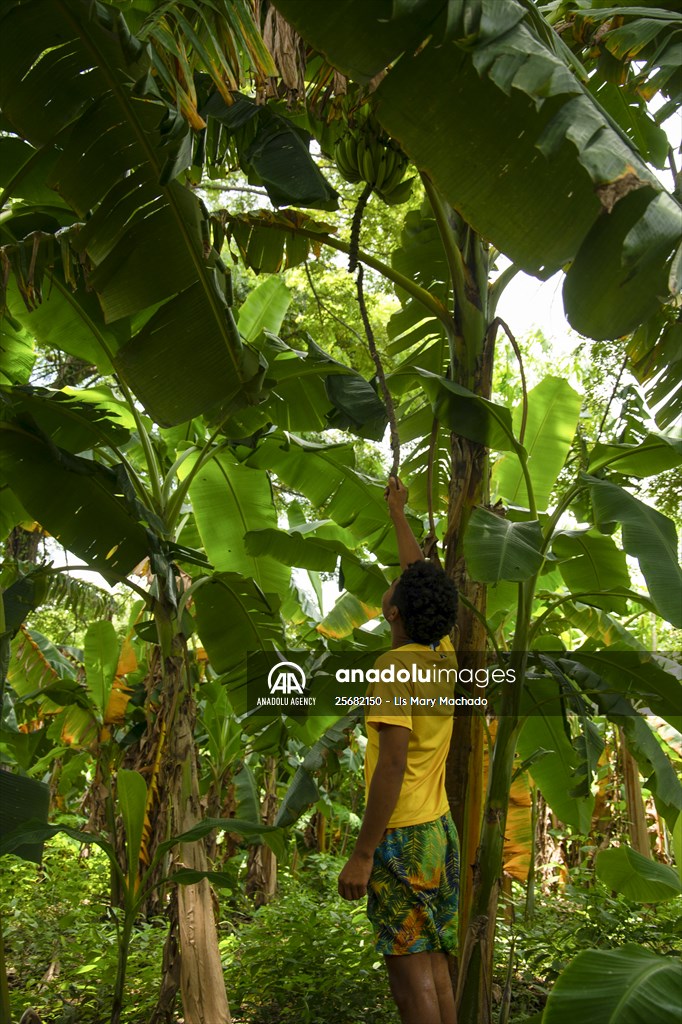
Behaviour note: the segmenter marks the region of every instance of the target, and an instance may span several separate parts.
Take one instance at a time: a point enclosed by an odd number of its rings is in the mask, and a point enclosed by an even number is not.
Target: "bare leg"
[[[441,1018],[441,1024],[456,1024],[456,1010],[455,999],[450,975],[448,955],[441,952],[434,952],[430,953],[432,972],[439,1003]]]
[[[399,956],[385,956],[391,989],[399,1011],[402,1024],[455,1024],[455,1009],[446,956],[440,953],[424,952]]]

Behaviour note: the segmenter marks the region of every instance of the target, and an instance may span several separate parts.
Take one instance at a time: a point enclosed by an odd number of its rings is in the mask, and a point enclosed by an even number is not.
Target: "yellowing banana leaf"
[[[351,593],[345,592],[339,598],[332,609],[316,626],[316,630],[329,639],[341,639],[349,636],[360,626],[377,617],[381,610],[379,604],[372,606],[364,603]]]

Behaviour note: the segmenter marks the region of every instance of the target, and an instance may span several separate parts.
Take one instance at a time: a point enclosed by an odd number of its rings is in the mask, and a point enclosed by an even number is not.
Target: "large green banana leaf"
[[[35,423],[41,432],[50,438],[52,443],[74,454],[103,445],[121,446],[130,439],[130,432],[112,414],[112,409],[101,406],[89,396],[90,400],[82,401],[76,394],[42,388],[31,388],[27,387],[7,389],[0,387],[0,418],[4,420],[14,420],[18,423],[29,421]]]
[[[648,586],[650,595],[660,614],[675,626],[682,626],[682,572],[677,559],[677,535],[672,521],[612,482],[583,474],[582,479],[589,487],[596,524],[606,526],[615,522],[622,523],[623,547],[626,553],[637,558]]]
[[[0,532],[5,538],[13,528],[22,523],[29,525],[34,518],[25,510],[16,496],[5,482],[0,482]]]
[[[610,688],[612,692],[619,694],[669,722],[677,729],[682,731],[682,682],[662,667],[650,653],[632,647],[626,648],[621,640],[599,651],[582,649],[573,653],[572,659],[598,675]]]
[[[617,547],[612,538],[595,530],[564,532],[555,535],[552,542],[552,553],[560,559],[559,570],[567,587],[573,594],[586,593],[594,595],[620,587],[629,588],[630,582],[625,553]],[[623,613],[627,610],[625,598],[614,595],[603,598],[599,606]]]
[[[597,875],[610,889],[623,894],[629,899],[644,903],[654,903],[672,899],[682,894],[682,884],[676,872],[665,864],[658,863],[626,846],[602,850],[597,855],[595,869]]]
[[[575,789],[579,780],[576,773],[580,762],[579,754],[568,738],[566,723],[555,682],[544,680],[534,680],[527,684],[523,697],[522,712],[528,715],[517,742],[517,752],[522,760],[532,757],[537,750],[542,749],[549,752],[531,766],[530,772],[550,807],[561,821],[574,826],[584,835],[589,831],[594,798],[590,796],[572,796],[571,791]]]
[[[132,488],[121,465],[115,471],[93,461],[73,455],[55,446],[42,434],[31,432],[15,423],[0,422],[0,474],[27,511],[68,550],[82,558],[88,565],[99,569],[106,578],[108,569],[118,575],[127,574],[155,548],[152,535],[143,524],[147,515],[134,500],[124,496]]]
[[[542,1018],[543,1024],[574,1024],[579,1021],[583,1024],[669,1024],[679,1018],[680,992],[682,985],[682,965],[675,957],[658,955],[634,944],[627,944],[616,949],[606,950],[585,950],[577,955],[559,977],[550,993]]]
[[[273,275],[263,281],[248,294],[238,313],[238,324],[240,333],[247,342],[255,342],[263,330],[277,336],[280,332],[281,326],[292,299],[292,293],[280,276]]]
[[[55,266],[48,274],[47,298],[28,311],[16,283],[8,281],[7,308],[24,332],[44,344],[83,359],[100,369],[102,373],[111,373],[113,368],[111,356],[131,338],[131,326],[127,318],[111,323],[105,323],[96,295],[81,288],[76,293],[65,280],[59,266]],[[0,229],[4,242],[12,225],[11,221]],[[14,246],[18,258],[25,259],[25,246]],[[4,324],[8,321],[4,318],[0,323]]]
[[[343,586],[361,600],[373,605],[380,605],[382,596],[387,587],[387,581],[378,565],[362,558],[335,536],[348,533],[333,524],[322,524],[317,530],[301,529],[284,530],[270,529],[250,531],[244,537],[247,553],[255,556],[268,555],[287,565],[315,571],[334,572],[339,562]]]
[[[109,620],[103,620],[89,624],[84,640],[84,664],[86,672],[88,690],[92,693],[93,700],[103,719],[105,715],[119,660],[120,644],[113,625]]]
[[[23,776],[19,776],[3,770],[0,774],[0,833],[3,837],[30,821],[47,822],[50,797],[49,788],[46,784]],[[14,847],[12,851],[16,856],[39,864],[42,860],[43,838],[39,836],[29,838],[24,842]]]
[[[528,579],[541,568],[543,557],[541,552],[542,532],[538,521],[514,522],[503,518],[484,508],[476,508],[468,522],[464,539],[464,552],[469,572],[473,579],[488,583],[497,583],[502,580],[520,582]]]
[[[255,184],[263,183],[273,206],[313,207],[325,210],[335,210],[338,206],[338,194],[328,183],[308,154],[308,142],[289,120],[268,107],[236,92],[232,94],[230,106],[217,91],[202,110],[203,117],[211,117],[220,122],[235,141],[241,167]]]
[[[633,145],[568,66],[572,58],[533,5],[516,0],[417,0],[405,5],[386,0],[337,0],[332,6],[312,0],[275,0],[275,5],[311,45],[322,52],[335,67],[361,83],[388,69],[375,92],[379,121],[470,224],[526,271],[545,278],[575,258],[566,280],[569,316],[580,319],[580,329],[589,335],[615,337],[631,331],[657,309],[668,288],[667,276],[670,257],[682,233],[679,206],[668,197]],[[584,297],[584,291],[605,296],[594,308]],[[627,289],[617,288],[626,267],[629,275]],[[610,258],[600,261],[596,257],[608,243]],[[615,207],[616,218],[602,214]]]
[[[359,542],[375,553],[383,564],[397,563],[397,553],[393,531],[387,516],[383,485],[369,480],[356,469],[354,451],[351,445],[329,445],[309,442],[290,434],[278,433],[266,437],[246,460],[246,465],[267,469],[272,472],[289,488],[304,495],[318,509],[341,526],[349,529]],[[419,532],[419,523],[412,518],[412,526]]]
[[[310,748],[296,772],[281,802],[276,820],[276,827],[287,827],[294,823],[304,811],[317,801],[319,794],[313,775],[317,771],[323,766],[330,752],[346,746],[348,742],[348,734],[356,725],[360,716],[356,714],[340,718],[330,726]]]
[[[434,217],[426,215],[423,211],[409,210],[405,216],[401,233],[399,246],[391,252],[391,263],[392,267],[430,292],[447,310],[449,294],[449,273],[442,243]],[[414,346],[418,344],[419,366],[439,373],[443,372],[447,349],[441,324],[435,317],[429,316],[420,302],[396,288],[397,295],[401,302],[401,309],[391,315],[387,324],[387,333],[391,343],[388,350],[393,357],[409,349],[410,353],[406,358],[406,364],[412,364],[415,358]],[[427,364],[433,349],[439,365],[433,368]]]
[[[617,473],[639,477],[655,475],[682,464],[682,439],[649,433],[639,445],[625,444],[596,444],[589,455],[588,471],[593,474],[598,470],[607,467],[612,468]]]
[[[299,265],[305,261],[310,251],[314,251],[320,240],[336,230],[334,226],[313,220],[309,215],[295,210],[274,211],[261,210],[244,214],[232,214],[228,211],[222,211],[228,240],[234,242],[244,263],[257,273],[273,273]]]
[[[644,646],[623,626],[603,609],[607,608],[612,609],[617,608],[619,603],[626,599],[656,614],[655,607],[646,597],[626,588],[615,588],[611,591],[602,591],[595,593],[584,593],[579,599],[563,601],[558,609],[559,623],[553,630],[560,635],[567,628],[575,627],[587,636],[597,640],[607,646],[616,643],[621,643],[627,648],[643,650]],[[546,592],[537,592],[541,600],[551,599],[556,595],[550,595]]]
[[[33,339],[28,332],[23,329],[17,321],[10,322],[10,318],[6,315],[0,319],[0,384],[21,385],[28,383],[35,360]]]
[[[120,13],[110,6],[80,0],[19,0],[4,7],[0,18],[0,102],[5,124],[35,150],[29,161],[46,152],[48,183],[79,219],[88,218],[87,223],[70,234],[71,246],[89,266],[88,287],[96,293],[106,324],[145,313],[133,328],[134,337],[114,349],[103,339],[95,316],[90,325],[107,358],[114,364],[159,423],[178,423],[237,391],[262,372],[258,362],[241,344],[227,300],[224,268],[211,244],[207,214],[196,196],[173,180],[191,160],[192,139],[185,121],[162,101],[154,81],[149,50],[130,34]],[[20,196],[25,164],[7,186]],[[50,242],[33,238],[28,245],[34,256]],[[13,307],[13,313],[27,327],[33,318]],[[34,282],[28,278],[29,301]]]
[[[275,595],[263,593],[254,581],[232,572],[217,573],[199,582],[193,593],[197,629],[214,668],[221,673],[243,668],[245,653],[250,651],[284,649],[285,645],[281,619],[278,613],[279,601]]]
[[[648,321],[636,330],[628,344],[628,354],[633,372],[638,381],[645,386],[649,404],[656,409],[656,422],[663,428],[677,423],[682,415],[682,389],[679,385],[682,378],[682,323],[676,320],[676,311],[670,308]]]
[[[305,354],[266,332],[255,344],[268,361],[268,383],[273,380],[270,394],[256,410],[263,423],[275,422],[282,430],[317,431],[332,427],[349,430],[361,436],[376,440],[383,438],[387,422],[386,409],[371,383],[356,371],[328,355],[307,334]]]
[[[478,395],[448,378],[419,369],[417,373],[432,404],[434,415],[451,430],[473,441],[501,451],[517,451],[520,446],[515,438],[510,410]]]
[[[574,436],[582,403],[582,399],[564,378],[548,376],[527,393],[528,408],[523,445],[528,455],[527,467],[533,489],[536,509],[543,512],[549,504],[552,489],[563,466]],[[527,487],[518,458],[512,454],[505,454],[495,463],[491,485],[493,493],[502,496],[510,504],[528,507]],[[518,403],[512,415],[514,433],[519,438],[523,419],[523,403]]]
[[[634,708],[633,703],[623,695],[628,683],[621,687],[619,679],[610,678],[603,670],[599,661],[608,651],[591,653],[590,660],[583,664],[585,656],[583,651],[569,657],[557,659],[559,668],[577,682],[590,701],[596,704],[600,712],[622,727],[626,738],[627,746],[637,761],[647,789],[653,794],[658,812],[672,830],[682,812],[682,787],[674,766],[662,748],[647,719]],[[637,703],[645,706],[651,701],[650,694],[654,687],[647,687],[644,691],[644,700],[639,696]],[[679,716],[672,713],[672,723],[677,726]],[[671,705],[674,712],[679,711],[679,701]],[[669,703],[667,717],[671,717],[671,707]]]
[[[252,578],[263,592],[277,594],[282,600],[289,587],[290,569],[267,554],[256,556],[248,553],[244,545],[244,538],[248,531],[277,528],[277,516],[270,481],[266,470],[253,468],[239,461],[230,451],[226,450],[215,456],[196,473],[189,489],[195,520],[207,556],[217,570]],[[191,456],[183,462],[180,471],[181,477],[192,471],[196,458]]]

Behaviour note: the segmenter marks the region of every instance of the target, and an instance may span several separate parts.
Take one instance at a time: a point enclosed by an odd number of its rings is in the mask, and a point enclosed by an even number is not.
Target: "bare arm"
[[[397,477],[390,476],[385,493],[385,497],[390,515],[395,529],[401,568],[403,570],[412,563],[424,559],[423,553],[412,531],[405,515],[405,507],[407,499],[407,490]]]
[[[339,893],[346,900],[361,899],[367,892],[367,885],[372,868],[374,853],[382,838],[399,797],[405,771],[410,734],[410,730],[404,726],[383,724],[380,729],[378,762],[370,786],[362,825],[353,853],[340,873],[338,884]]]

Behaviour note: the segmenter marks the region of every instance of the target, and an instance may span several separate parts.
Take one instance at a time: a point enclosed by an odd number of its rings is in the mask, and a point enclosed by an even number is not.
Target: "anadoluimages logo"
[[[306,674],[300,666],[290,661],[281,661],[272,667],[268,673],[267,682],[268,689],[271,695],[280,694],[290,696],[294,694],[304,694],[306,682]]]

